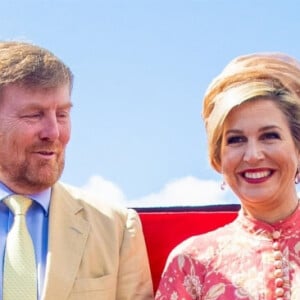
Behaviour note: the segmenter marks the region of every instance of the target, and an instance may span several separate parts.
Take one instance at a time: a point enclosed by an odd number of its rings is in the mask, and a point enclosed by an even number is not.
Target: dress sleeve
[[[197,300],[201,299],[202,281],[203,275],[205,271],[203,266],[196,264],[194,260],[187,255],[181,254],[175,254],[171,253],[168,259],[163,273],[160,281],[158,289],[156,293],[155,300],[167,300],[184,299],[188,300],[190,299]]]
[[[154,300],[151,275],[147,252],[141,222],[136,211],[132,209],[128,209],[128,213],[124,231],[124,236],[120,251],[120,258],[118,280],[117,294],[116,299],[119,300]]]

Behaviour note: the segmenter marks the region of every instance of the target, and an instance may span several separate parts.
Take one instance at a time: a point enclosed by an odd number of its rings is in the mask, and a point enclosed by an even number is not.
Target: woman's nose
[[[245,149],[244,157],[244,161],[251,163],[251,162],[255,162],[264,158],[264,155],[262,150],[260,146],[257,142],[248,142]]]

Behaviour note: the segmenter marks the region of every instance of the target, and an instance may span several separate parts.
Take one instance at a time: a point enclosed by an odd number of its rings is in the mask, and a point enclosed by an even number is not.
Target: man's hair
[[[4,87],[9,84],[15,84],[27,88],[42,88],[49,89],[58,87],[64,84],[68,84],[71,92],[73,84],[73,75],[70,69],[61,60],[48,50],[43,48],[26,42],[12,41],[0,41],[0,93]]]

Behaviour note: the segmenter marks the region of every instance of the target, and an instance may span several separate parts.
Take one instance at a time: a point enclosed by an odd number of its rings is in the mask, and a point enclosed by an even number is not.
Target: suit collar
[[[43,295],[42,300],[53,299],[67,299],[76,278],[77,271],[79,267],[85,247],[89,231],[89,223],[82,218],[83,207],[81,206],[80,202],[75,200],[65,188],[61,184],[56,184],[53,188],[50,204],[48,249],[47,258],[45,280]]]

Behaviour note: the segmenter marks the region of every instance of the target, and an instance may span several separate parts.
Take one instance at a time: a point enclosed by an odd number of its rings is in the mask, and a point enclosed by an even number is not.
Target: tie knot
[[[28,209],[32,203],[32,200],[21,195],[14,195],[10,196],[5,199],[4,200],[5,203],[13,213],[15,215],[25,215]]]

